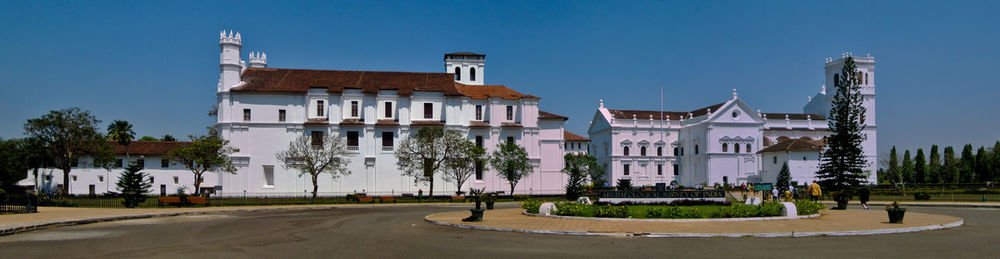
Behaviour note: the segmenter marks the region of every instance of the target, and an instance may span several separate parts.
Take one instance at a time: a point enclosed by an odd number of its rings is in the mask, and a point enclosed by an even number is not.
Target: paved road
[[[329,210],[290,212],[254,212],[130,220],[50,229],[0,237],[0,258],[33,258],[58,256],[62,258],[127,257],[185,258],[190,257],[231,258],[499,258],[516,258],[665,257],[683,256],[714,257],[721,256],[775,258],[834,257],[844,258],[869,257],[949,257],[956,258],[993,257],[1000,253],[1000,209],[909,208],[913,211],[954,215],[966,219],[966,225],[958,228],[926,232],[870,236],[791,238],[727,238],[663,239],[568,236],[470,230],[433,225],[425,222],[422,217],[431,213],[463,209],[452,207],[393,207],[389,208],[338,208]]]

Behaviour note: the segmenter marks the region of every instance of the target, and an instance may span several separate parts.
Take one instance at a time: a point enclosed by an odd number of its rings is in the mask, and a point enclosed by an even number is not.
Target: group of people
[[[780,198],[787,200],[797,199],[801,196],[798,189],[793,186],[788,186],[785,190],[781,190],[777,188],[772,188],[770,192],[771,192],[771,198],[774,200],[778,200]],[[819,184],[815,180],[806,188],[806,193],[812,201],[818,201],[822,194],[822,190]],[[755,188],[753,184],[747,184],[745,183],[740,185],[740,189],[744,191],[744,194],[748,192],[753,193]],[[866,197],[861,200],[867,200]]]

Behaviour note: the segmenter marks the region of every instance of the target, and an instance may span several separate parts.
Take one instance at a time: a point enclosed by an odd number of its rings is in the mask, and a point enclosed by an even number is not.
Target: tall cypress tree
[[[936,184],[942,183],[941,170],[941,160],[937,145],[932,145],[929,157],[929,161],[927,170],[928,175],[926,181],[927,183]]]
[[[840,202],[845,202],[850,199],[850,192],[866,180],[864,169],[868,162],[864,156],[861,144],[868,137],[861,131],[865,128],[863,115],[866,110],[862,103],[857,70],[853,57],[847,56],[844,60],[843,67],[835,86],[837,90],[832,102],[832,107],[829,114],[828,125],[832,133],[827,139],[827,149],[823,150],[821,167],[817,174],[820,184],[833,193],[838,194],[835,198]]]
[[[913,169],[914,167],[913,162],[911,159],[911,155],[909,150],[904,151],[904,158],[902,164],[900,168],[901,179],[903,183],[909,184],[913,184]]]
[[[895,185],[899,183],[899,165],[897,152],[895,146],[893,146],[890,152],[888,166],[886,173],[887,174],[886,183],[890,184]]]
[[[959,166],[959,183],[971,183],[975,182],[974,167],[975,169],[975,158],[973,154],[973,149],[971,144],[966,144],[963,148],[962,155]]]
[[[125,171],[120,174],[118,182],[116,184],[124,199],[123,204],[129,208],[133,208],[147,199],[145,195],[149,191],[152,186],[152,181],[146,179],[150,179],[149,175],[140,171],[144,168],[137,161],[133,161],[127,166]]]
[[[914,164],[914,184],[921,184],[925,183],[926,179],[926,161],[924,153],[921,147],[917,152]]]
[[[991,170],[991,175],[990,179],[993,181],[1000,181],[1000,141],[997,141],[991,151],[992,157],[991,161],[992,166]]]
[[[981,147],[977,151],[975,158],[975,170],[976,182],[981,183],[985,183],[986,181],[990,181],[991,175],[990,176],[991,165],[989,159],[990,154],[986,151],[985,147]]]
[[[955,158],[955,153],[953,147],[949,146],[944,149],[944,155],[942,167],[940,173],[942,183],[957,183],[959,179],[958,178],[958,172],[959,162]]]

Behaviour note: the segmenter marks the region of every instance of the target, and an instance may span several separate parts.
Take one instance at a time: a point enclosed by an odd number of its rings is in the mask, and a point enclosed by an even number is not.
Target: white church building
[[[834,92],[827,93],[825,85],[815,97],[811,97],[801,113],[765,113],[755,110],[741,100],[734,88],[731,97],[721,103],[689,111],[626,110],[608,108],[601,102],[588,130],[591,141],[591,152],[608,171],[608,184],[615,185],[619,179],[629,179],[634,186],[676,183],[685,186],[752,183],[774,183],[783,164],[788,162],[793,181],[802,184],[815,180],[824,138],[831,134],[826,119],[830,109]],[[868,162],[869,181],[874,182],[877,157],[876,142],[874,57],[854,57],[859,73],[863,104],[866,109],[864,133],[868,136],[862,147]],[[847,54],[838,59],[827,58],[825,66],[826,85],[835,85]]]

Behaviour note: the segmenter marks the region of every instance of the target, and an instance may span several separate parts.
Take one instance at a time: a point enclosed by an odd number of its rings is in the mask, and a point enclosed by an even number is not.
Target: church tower
[[[446,73],[455,74],[455,81],[461,83],[469,85],[483,85],[485,72],[484,68],[485,62],[485,55],[469,52],[457,52],[453,53],[449,53],[444,55]]]
[[[242,40],[239,31],[234,34],[231,30],[227,35],[226,31],[221,31],[219,44],[220,46],[220,74],[218,92],[228,92],[230,88],[241,82],[241,71],[246,64],[241,60],[240,53],[242,45],[241,42]]]

